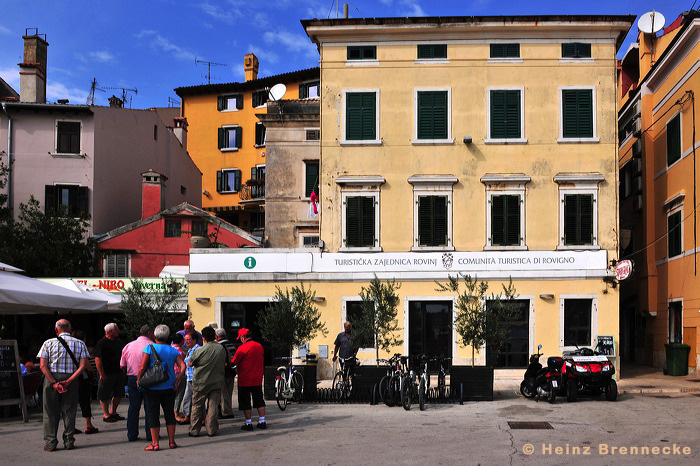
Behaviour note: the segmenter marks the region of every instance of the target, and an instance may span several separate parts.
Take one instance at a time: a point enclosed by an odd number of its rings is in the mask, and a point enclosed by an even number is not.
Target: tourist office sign
[[[601,278],[607,275],[607,250],[585,251],[493,251],[473,252],[377,253],[260,252],[239,249],[217,254],[200,254],[193,252],[190,257],[190,274],[224,273],[243,274],[306,274],[311,273],[335,275],[339,274],[391,276],[407,278],[424,275],[428,278],[444,277],[450,274],[463,273],[485,278]]]

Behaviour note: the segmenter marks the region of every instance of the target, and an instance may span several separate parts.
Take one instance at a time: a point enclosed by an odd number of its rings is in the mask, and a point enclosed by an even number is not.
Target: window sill
[[[266,146],[265,144],[259,145],[258,146],[257,144],[253,146],[256,148],[265,148]]]
[[[438,59],[416,59],[414,60],[414,64],[424,65],[441,64],[449,64],[451,60],[444,58],[440,58]]]
[[[414,145],[454,145],[454,139],[412,139],[411,142]]]
[[[559,244],[556,249],[557,250],[599,250],[601,249],[600,245],[595,244],[593,245],[565,245]]]
[[[580,58],[566,57],[568,58],[561,58],[559,59],[559,63],[585,63],[589,64],[595,62],[595,59],[590,57]]]
[[[223,113],[230,112],[237,112],[240,110],[236,108],[232,109],[224,109],[219,111]]]
[[[446,246],[416,246],[414,245],[411,249],[411,251],[432,251],[434,252],[439,251],[454,251],[455,249],[452,245]]]
[[[225,195],[232,194],[236,194],[239,192],[237,191],[225,191],[221,192],[216,192],[219,194]]]
[[[345,65],[348,66],[378,66],[379,64],[379,60],[375,59],[370,59],[372,60],[350,60],[346,61]]]
[[[382,252],[382,248],[380,247],[341,247],[337,250],[340,252]]]
[[[267,108],[267,103],[265,104],[253,107],[254,109],[258,109]]]
[[[83,153],[67,153],[49,152],[49,153],[52,157],[61,158],[85,158],[87,155]]]
[[[380,138],[380,140],[339,140],[339,144],[342,146],[378,146],[383,144],[383,142]]]
[[[529,139],[523,138],[487,138],[483,140],[485,144],[491,144],[495,145],[502,144],[506,145],[509,144],[527,144]]]
[[[529,249],[526,245],[510,246],[504,246],[493,245],[489,246],[484,246],[484,251],[525,251]]]
[[[489,63],[522,63],[525,61],[521,58],[513,57],[509,57],[505,58],[488,58],[487,61]]]
[[[235,152],[239,150],[240,149],[233,147],[235,148],[220,148],[220,151],[223,152]]]
[[[601,139],[597,138],[559,138],[558,137],[557,142],[561,144],[568,144],[589,143],[599,143]]]

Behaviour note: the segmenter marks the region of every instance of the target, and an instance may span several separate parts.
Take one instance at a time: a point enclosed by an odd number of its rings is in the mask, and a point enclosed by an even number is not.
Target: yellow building
[[[487,346],[478,350],[476,363],[521,370],[539,343],[546,354],[557,354],[576,345],[594,346],[600,334],[618,339],[618,289],[612,285],[610,261],[617,258],[617,167],[615,54],[634,18],[626,16],[368,18],[301,21],[308,35],[318,46],[321,58],[321,123],[320,250],[192,251],[189,302],[194,319],[201,324],[217,319],[227,328],[253,320],[254,309],[269,300],[277,286],[290,288],[302,281],[314,289],[330,335],[310,341],[310,351],[325,355],[347,316],[357,311],[360,290],[375,276],[400,282],[401,353],[452,357],[455,364],[470,363],[472,349],[461,347],[451,324],[456,296],[436,291],[436,282],[461,272],[485,280],[496,294],[511,277],[517,290],[520,318],[511,324],[510,344],[500,352]],[[360,357],[373,358],[374,350],[362,348]]]
[[[182,116],[187,118],[188,127],[187,146],[190,155],[202,173],[202,207],[235,225],[260,236],[264,236],[265,176],[265,126],[257,119],[256,114],[266,113],[270,89],[277,84],[284,84],[285,90],[282,99],[318,97],[319,69],[314,68],[258,78],[259,61],[252,52],[244,57],[245,82],[200,85],[176,88],[175,92],[181,97]]]
[[[638,41],[632,45],[620,62],[618,84],[622,104],[619,113],[619,139],[621,227],[626,239],[622,244],[621,259],[633,259],[635,272],[631,280],[621,283],[621,324],[623,357],[644,364],[666,367],[665,342],[682,342],[690,345],[689,370],[695,372],[700,356],[698,343],[700,320],[700,279],[698,275],[698,250],[697,227],[700,223],[695,207],[698,203],[697,194],[696,152],[700,144],[695,129],[695,115],[700,113],[698,98],[700,90],[700,15],[696,10],[682,14],[658,34],[639,33]]]

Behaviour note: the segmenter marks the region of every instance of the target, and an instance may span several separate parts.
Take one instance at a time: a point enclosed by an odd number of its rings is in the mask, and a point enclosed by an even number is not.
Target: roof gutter
[[[12,119],[9,113],[7,112],[6,103],[2,102],[2,110],[8,118],[7,139],[8,171],[7,185],[8,207],[9,219],[13,219],[13,195],[12,172],[13,174],[12,165],[13,161],[12,156]]]

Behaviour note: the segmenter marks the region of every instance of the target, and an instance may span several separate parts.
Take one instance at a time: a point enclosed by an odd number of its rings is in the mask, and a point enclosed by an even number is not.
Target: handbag
[[[152,387],[162,383],[168,380],[169,376],[163,367],[162,362],[158,356],[156,351],[153,345],[149,345],[151,349],[151,353],[154,359],[154,366],[148,367],[138,382],[139,386],[146,388]]]

